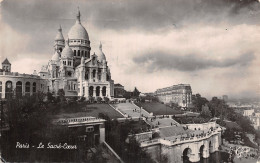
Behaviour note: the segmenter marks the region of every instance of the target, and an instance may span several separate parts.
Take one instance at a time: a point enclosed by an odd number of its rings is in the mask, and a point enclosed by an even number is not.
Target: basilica
[[[47,65],[42,66],[41,70],[39,73],[40,77],[47,80],[47,91],[57,94],[59,89],[63,89],[66,97],[77,96],[84,97],[87,99],[90,97],[105,97],[112,98],[114,95],[114,82],[111,78],[110,70],[107,64],[106,57],[102,50],[102,46],[101,42],[97,51],[91,54],[91,49],[89,37],[88,33],[84,27],[81,23],[81,16],[80,11],[78,11],[75,24],[70,29],[66,41],[63,35],[61,26],[59,27],[54,43],[54,53]]]

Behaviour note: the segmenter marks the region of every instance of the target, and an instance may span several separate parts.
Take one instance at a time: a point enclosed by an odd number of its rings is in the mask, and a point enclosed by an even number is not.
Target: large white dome
[[[76,23],[72,27],[70,30],[68,34],[69,39],[76,39],[89,40],[89,38],[88,34],[86,30],[82,25],[80,19],[80,12],[78,11]]]

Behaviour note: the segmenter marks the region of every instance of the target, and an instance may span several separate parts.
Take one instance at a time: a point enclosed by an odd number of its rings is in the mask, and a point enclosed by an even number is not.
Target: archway
[[[106,96],[106,87],[105,85],[102,89],[102,96]]]
[[[93,86],[90,86],[89,89],[89,96],[92,97],[93,97]]]
[[[22,82],[20,81],[19,80],[16,84],[16,97],[20,98],[21,96],[22,98]]]
[[[213,147],[211,141],[209,143],[209,153],[213,153]]]
[[[12,83],[11,81],[7,81],[6,83],[5,90],[5,98],[8,99],[12,98],[12,94],[13,92],[12,93],[13,88]]]
[[[200,154],[199,152],[200,156],[200,159],[204,158],[203,157],[203,153],[205,146],[203,145],[202,144],[199,150]]]
[[[189,158],[189,157],[192,152],[193,151],[189,148],[185,148],[183,152],[183,163],[190,163]]]
[[[0,99],[2,99],[2,82],[0,80]]]
[[[100,96],[100,86],[97,86],[96,89],[96,95],[97,97]]]

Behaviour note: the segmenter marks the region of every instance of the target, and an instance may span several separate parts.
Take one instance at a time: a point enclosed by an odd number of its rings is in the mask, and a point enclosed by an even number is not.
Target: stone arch
[[[103,86],[102,89],[102,96],[106,96],[106,86]]]
[[[26,82],[25,85],[25,95],[30,95],[30,89],[31,91],[30,84],[31,86],[30,82]]]
[[[2,99],[2,81],[0,81],[0,99]]]
[[[6,99],[10,99],[12,97],[13,89],[13,85],[12,81],[8,81],[6,82],[5,91],[5,97]]]
[[[100,86],[97,86],[96,89],[96,95],[97,97],[100,96]]]
[[[93,94],[94,88],[95,87],[91,86],[89,88],[89,96],[92,97],[93,97]]]
[[[16,84],[16,97],[19,97],[17,98],[22,97],[22,82],[21,81],[17,81]]]
[[[188,147],[184,149],[182,153],[182,157],[183,163],[188,163],[189,161],[190,154],[192,153],[192,150]]]
[[[209,142],[209,153],[213,153],[213,144],[211,143],[211,139]]]
[[[200,158],[205,158],[203,156],[203,152],[205,148],[205,147],[204,143],[203,145],[201,145],[199,150]]]

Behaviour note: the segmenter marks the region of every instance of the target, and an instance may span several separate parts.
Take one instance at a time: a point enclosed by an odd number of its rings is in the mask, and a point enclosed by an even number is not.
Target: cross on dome
[[[100,40],[100,42],[99,49],[102,50],[102,44]]]
[[[77,21],[80,25],[81,22],[80,17],[81,16],[79,7],[78,7],[77,20]]]

